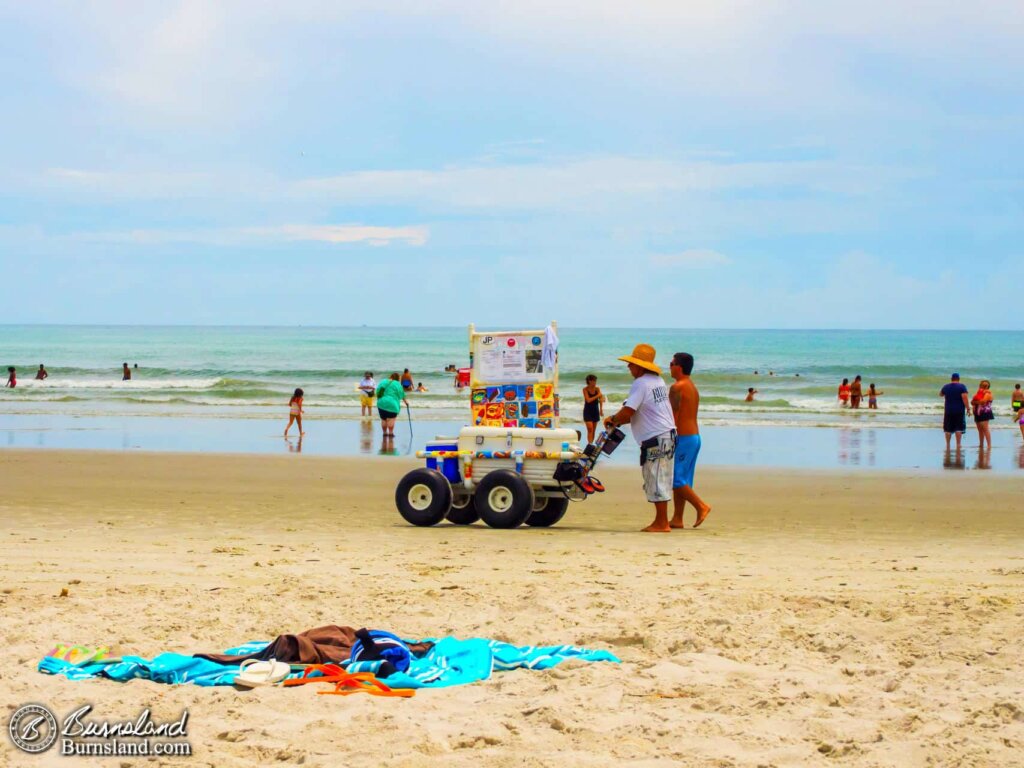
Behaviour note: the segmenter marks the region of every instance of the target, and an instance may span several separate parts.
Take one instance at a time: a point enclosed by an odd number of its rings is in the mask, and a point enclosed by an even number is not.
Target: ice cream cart
[[[582,448],[578,431],[559,427],[560,408],[558,389],[557,325],[553,322],[543,330],[481,331],[469,325],[470,370],[469,397],[470,423],[453,438],[438,437],[415,454],[427,464],[406,474],[396,487],[395,503],[403,519],[416,526],[431,526],[445,520],[462,526],[481,520],[493,528],[511,528],[523,525],[549,527],[561,520],[570,501],[583,501],[595,487],[584,481],[600,453],[600,447]]]

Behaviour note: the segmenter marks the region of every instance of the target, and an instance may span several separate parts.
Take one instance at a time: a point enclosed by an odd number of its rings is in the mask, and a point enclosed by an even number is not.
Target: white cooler
[[[553,473],[559,461],[571,458],[568,454],[580,454],[579,435],[575,430],[566,428],[546,429],[515,427],[464,427],[459,433],[458,446],[459,452],[472,452],[463,456],[463,464],[472,464],[472,483],[479,483],[480,479],[489,472],[500,469],[516,470],[518,453],[522,462],[522,476],[532,485],[554,485]],[[531,454],[545,454],[544,459]]]

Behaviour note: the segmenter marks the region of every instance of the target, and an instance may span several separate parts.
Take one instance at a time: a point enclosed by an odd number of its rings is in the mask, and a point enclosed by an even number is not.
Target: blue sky
[[[1024,251],[1024,5],[1018,2],[705,2],[288,2],[29,3],[0,1],[0,277],[5,289],[2,322],[285,324],[534,324],[554,318],[567,325],[712,327],[1021,328]]]

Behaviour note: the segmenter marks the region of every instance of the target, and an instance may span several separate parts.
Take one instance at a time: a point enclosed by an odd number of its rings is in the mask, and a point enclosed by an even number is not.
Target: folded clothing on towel
[[[236,665],[247,659],[267,660],[271,658],[288,663],[303,664],[320,664],[348,662],[351,656],[352,647],[358,643],[357,630],[351,627],[334,625],[327,625],[295,634],[281,635],[260,651],[243,655],[215,654],[194,654],[198,658],[205,659],[222,664]],[[409,651],[414,656],[423,656],[434,646],[432,642],[421,642],[409,645]]]

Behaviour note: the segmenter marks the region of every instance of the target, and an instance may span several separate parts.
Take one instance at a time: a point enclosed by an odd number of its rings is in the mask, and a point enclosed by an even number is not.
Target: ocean
[[[308,420],[359,419],[357,383],[366,369],[378,377],[408,368],[430,391],[412,396],[411,403],[416,420],[459,421],[467,416],[468,391],[457,391],[445,367],[469,362],[466,328],[181,327],[1,326],[0,365],[18,368],[18,388],[0,392],[0,413],[20,415],[206,417],[283,418],[292,390],[303,387]],[[664,368],[674,351],[689,351],[696,357],[695,379],[700,387],[702,423],[711,426],[751,425],[810,427],[935,428],[943,407],[937,391],[958,370],[972,393],[983,376],[992,380],[999,417],[993,427],[1015,429],[1010,419],[1009,396],[1015,382],[1024,380],[1024,339],[1018,334],[941,331],[836,331],[560,329],[560,388],[564,424],[581,420],[584,377],[593,372],[611,404],[621,403],[630,385],[628,370],[616,359],[641,342],[653,345]],[[881,391],[878,411],[840,409],[835,394],[841,379],[859,374]],[[138,364],[130,382],[121,382],[121,363]],[[51,377],[42,383],[32,379],[40,362],[45,364]],[[749,386],[759,390],[755,403],[743,402]]]
[[[468,364],[468,337],[466,328],[175,327],[0,326],[0,365],[18,368],[18,388],[0,390],[0,447],[353,455],[410,455],[437,435],[455,435],[468,418],[468,390],[457,390],[445,366]],[[640,341],[654,346],[664,367],[674,351],[689,351],[696,357],[695,379],[701,390],[702,465],[815,469],[1024,470],[1024,448],[1008,404],[1014,382],[1024,378],[1024,346],[1018,336],[970,332],[559,329],[562,424],[582,429],[582,388],[587,374],[595,373],[612,409],[624,399],[632,379],[618,358]],[[973,425],[965,437],[963,454],[945,454],[940,430],[942,406],[938,391],[956,369],[972,391],[981,377],[992,379],[997,404],[991,456],[978,451]],[[378,378],[406,368],[430,391],[413,394],[394,443],[381,442],[376,420],[361,420],[356,385],[366,369]],[[882,392],[878,411],[841,409],[835,396],[839,381],[859,373]],[[306,440],[281,440],[291,394],[296,387],[304,388]],[[610,461],[633,464],[639,456],[633,440],[626,440]],[[51,376],[41,383],[32,378],[42,362]],[[132,365],[133,380],[121,382],[121,363]],[[748,386],[760,392],[753,403],[744,402]]]

